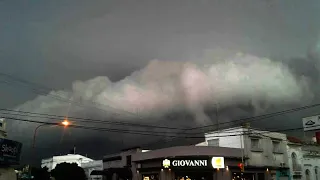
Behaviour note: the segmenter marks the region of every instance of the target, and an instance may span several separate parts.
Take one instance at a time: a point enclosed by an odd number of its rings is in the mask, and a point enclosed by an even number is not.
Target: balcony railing
[[[297,165],[293,165],[293,171],[302,171],[302,166],[299,164],[295,164]]]

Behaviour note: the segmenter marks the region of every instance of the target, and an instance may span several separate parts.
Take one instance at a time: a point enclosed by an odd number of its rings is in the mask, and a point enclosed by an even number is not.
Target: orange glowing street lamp
[[[35,146],[35,143],[37,132],[38,129],[43,126],[50,125],[55,125],[62,126],[66,127],[70,125],[70,123],[66,118],[65,120],[59,123],[55,124],[51,123],[45,124],[40,124],[39,127],[38,125],[34,131],[33,139],[32,148],[36,147]]]
[[[71,124],[70,123],[68,120],[63,120],[65,121],[61,122],[62,125],[66,127]]]

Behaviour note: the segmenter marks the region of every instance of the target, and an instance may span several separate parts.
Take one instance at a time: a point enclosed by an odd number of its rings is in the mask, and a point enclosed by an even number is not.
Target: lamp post
[[[67,127],[70,123],[69,121],[65,120],[60,123],[55,124],[51,123],[45,124],[41,124],[36,127],[34,131],[33,138],[32,148],[34,149],[35,147],[35,142],[38,129],[43,126],[49,125],[62,126]]]
[[[65,120],[59,123],[49,123],[41,124],[36,127],[34,131],[33,137],[32,148],[33,154],[35,151],[34,152],[35,144],[35,143],[37,132],[40,127],[48,125],[61,126],[67,127],[70,123],[68,120]],[[31,178],[31,166],[29,169],[29,175]]]

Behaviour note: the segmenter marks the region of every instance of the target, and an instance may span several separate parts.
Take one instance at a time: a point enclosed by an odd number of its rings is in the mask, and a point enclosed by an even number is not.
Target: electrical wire
[[[12,79],[10,80],[14,82],[18,82],[27,85],[31,86],[31,89],[34,92],[39,95],[41,95],[49,97],[65,102],[71,103],[76,105],[80,107],[87,107],[83,103],[76,101],[71,100],[64,97],[61,94],[57,93],[55,95],[48,93],[49,90],[49,92],[53,90],[52,88],[49,88],[45,86],[37,84],[15,76],[1,72],[0,71],[0,76],[2,76],[8,79]],[[131,117],[139,118],[140,119],[141,117],[129,111],[121,110],[122,113],[114,113],[118,111],[120,110],[110,105],[105,105],[99,104],[93,101],[85,101],[88,102],[90,102],[90,104],[94,105],[89,107],[93,107],[101,111],[107,112],[108,113],[112,113],[118,115],[122,115],[126,114],[127,115],[131,115]],[[110,112],[100,108],[97,106],[103,106],[107,107],[115,112]],[[12,82],[8,81],[2,80],[0,83],[4,83],[9,85],[13,85]],[[35,88],[33,87],[32,86],[35,86]]]
[[[235,123],[233,122],[245,123],[257,121],[281,115],[290,113],[295,112],[301,111],[307,109],[318,107],[320,106],[320,103],[316,104],[314,104],[300,107],[286,110],[276,112],[262,115],[249,117],[245,118],[243,118],[226,122],[220,123],[219,124],[219,125],[224,124]],[[206,128],[214,126],[217,126],[217,124],[213,124],[215,125],[211,125],[201,126],[189,129],[190,130]]]
[[[315,105],[311,105],[292,109],[273,113],[262,115],[246,118],[239,119],[222,123],[219,123],[219,125],[223,124],[240,123],[247,122],[252,122],[281,115],[294,112],[316,107],[320,106],[320,104],[313,104]],[[38,86],[39,87],[37,84],[24,80],[23,79],[14,77],[14,76],[3,73],[0,72],[0,75],[14,80],[26,84],[30,84],[34,86]],[[133,124],[126,122],[121,122],[103,121],[111,124],[113,123],[114,124],[118,123],[118,125],[129,125],[144,127],[150,127],[150,125],[144,125],[132,123]],[[183,129],[177,128],[173,128],[173,129],[180,130],[194,130],[217,126],[217,124],[213,124],[215,125],[209,125],[186,129],[182,128]],[[63,97],[59,96],[57,97],[51,94],[45,94],[47,96],[52,96],[59,99],[60,100],[75,103],[75,102],[68,99],[64,99]],[[152,128],[165,128],[172,129],[171,127],[156,126],[152,126]],[[53,90],[42,86],[40,89],[43,90]],[[93,122],[91,119],[86,118],[82,118],[82,120],[89,121]],[[95,123],[100,123],[104,120],[99,120],[94,122]],[[36,88],[32,88],[32,90],[39,92]],[[8,84],[10,84],[10,82],[6,81],[1,81]],[[124,130],[116,129],[112,130],[122,131]],[[12,115],[18,115],[16,114],[9,114]],[[44,95],[42,92],[41,95]],[[28,112],[26,113],[30,113],[32,112]],[[49,119],[51,118],[45,117]],[[166,136],[164,137],[168,137],[170,136]],[[84,105],[81,103],[80,103],[80,104]],[[112,107],[113,106],[109,107],[112,108]],[[74,119],[76,119],[75,116]],[[59,116],[62,117],[64,116]]]
[[[186,128],[182,128],[163,126],[158,126],[145,124],[139,123],[123,122],[122,120],[121,122],[106,120],[102,120],[89,118],[85,118],[69,116],[67,119],[72,121],[72,120],[76,122],[98,123],[99,124],[110,124],[114,125],[131,126],[142,127],[153,128],[162,129],[181,130],[189,130]],[[50,114],[38,113],[23,111],[15,110],[0,108],[0,114],[8,115],[19,116],[34,117],[51,119],[56,120],[58,117],[58,119],[62,119],[66,118],[65,116],[57,115]],[[1,111],[5,111],[6,112],[1,112]]]
[[[81,129],[92,130],[102,132],[107,132],[124,133],[141,135],[154,136],[160,136],[182,138],[204,138],[204,136],[184,136],[170,135],[156,134],[155,132],[149,133],[140,132],[128,130],[118,129],[110,128],[106,128],[89,126],[77,125],[72,125],[72,124],[67,127],[73,128],[77,128]],[[26,122],[31,123],[45,124],[52,125],[59,125],[59,123],[55,123],[51,122],[50,123],[42,121],[38,121],[25,119],[8,117],[4,117],[11,120]],[[214,137],[221,137],[238,136],[242,134],[227,134],[229,135],[211,136]],[[292,129],[287,129],[277,130],[283,132],[283,131],[287,131],[300,130],[304,128],[290,128]],[[266,133],[271,133],[269,132],[268,132]]]
[[[319,106],[319,104],[315,104],[307,106],[277,112],[263,115],[240,119],[222,123],[219,124],[229,124],[234,122],[238,123],[240,120],[240,123],[244,121],[246,119],[250,119],[250,120],[245,122],[250,122],[262,120],[268,118],[294,112]],[[111,132],[121,132],[125,133],[125,132],[138,134],[145,135],[154,135],[158,136],[155,131],[150,132],[142,131],[144,132],[138,131],[126,131],[122,129],[103,129],[103,130]],[[45,118],[51,118],[48,116],[57,116],[55,115],[43,114],[28,112],[22,111],[18,111],[5,109],[1,109],[2,111],[5,110],[11,112],[20,113],[24,113],[24,117],[25,116],[26,116],[25,114],[31,114],[42,115],[38,117]],[[181,136],[169,135],[169,133],[167,132],[157,132],[159,133],[163,133],[165,134],[160,136],[167,138],[172,138],[169,142],[174,140],[177,138],[184,138]],[[183,129],[181,132],[186,135],[193,134],[198,134],[202,132],[196,133],[190,133],[182,132],[187,130],[189,129]],[[93,119],[89,119],[73,117],[74,118],[86,120],[88,122],[93,122],[93,121]],[[160,140],[155,142],[152,142],[152,144],[163,141],[163,139]],[[119,122],[115,122],[115,124],[120,123],[120,124],[124,124],[126,123]],[[99,121],[94,122],[95,123],[102,123],[100,122],[104,120]],[[140,126],[141,128],[141,124],[135,124],[136,126]],[[198,127],[194,128],[190,130],[198,129]],[[199,137],[194,137],[197,138],[203,138],[203,136]],[[43,117],[43,115],[47,116],[48,117]],[[90,127],[91,130],[94,127]],[[18,115],[16,114],[10,114],[13,115]],[[112,124],[111,120],[109,123]],[[155,128],[160,128],[158,127],[152,127]],[[160,127],[163,128],[168,128],[166,127]],[[97,130],[102,130],[101,128]],[[204,126],[207,127],[211,127],[209,126]],[[61,118],[64,116],[60,116]],[[231,125],[231,127],[233,126],[235,125]],[[30,115],[27,115],[28,116],[30,117]],[[176,129],[179,130],[179,128]],[[132,123],[128,124],[129,125]],[[177,128],[172,128],[175,129]]]
[[[111,124],[124,125],[137,126],[144,127],[159,128],[180,130],[189,130],[187,131],[201,129],[210,127],[217,126],[217,124],[190,128],[182,128],[168,127],[160,126],[146,125],[133,123],[125,122],[118,122],[102,120],[95,120],[86,118],[82,118],[72,117],[72,119],[76,119],[81,120],[84,122],[86,121],[90,121],[92,123],[98,123]],[[293,109],[278,112],[262,115],[245,118],[235,120],[221,123],[218,124],[220,125],[233,123],[246,122],[251,122],[284,114],[302,110],[315,107],[320,106],[320,104],[313,104],[315,105],[311,105]],[[53,90],[42,85],[41,86],[35,83],[7,74],[0,72],[0,75],[16,81],[34,86],[38,87],[38,89],[43,90],[48,90],[50,91]],[[20,113],[24,113],[41,115],[52,116],[56,117],[65,118],[66,117],[61,116],[45,114],[40,114],[20,111]],[[58,99],[61,100],[65,100],[68,102],[74,103],[75,102],[68,99],[64,99],[63,97],[59,96]],[[47,94],[45,95],[52,96],[52,94],[51,94]],[[47,119],[54,119],[51,117]],[[34,89],[32,90],[38,90],[36,89],[32,88]],[[0,110],[4,110],[6,109],[2,109]],[[8,109],[5,110],[8,111]]]
[[[129,126],[147,127],[154,128],[168,129],[177,130],[189,130],[187,131],[193,130],[216,126],[216,124],[192,128],[181,128],[162,126],[158,126],[143,124],[134,123],[126,122],[119,122],[107,120],[100,120],[88,118],[74,117],[68,117],[68,119],[73,119],[82,122],[94,123],[111,124]],[[269,118],[295,112],[300,111],[307,109],[314,108],[320,106],[320,104],[314,104],[310,105],[297,108],[290,109],[262,115],[257,116],[253,116],[245,118],[237,119],[234,120],[221,123],[219,124],[229,124],[234,123],[234,125],[240,123],[240,124],[244,122],[248,123],[251,122],[258,121]],[[54,119],[59,118],[64,120],[65,116],[49,114],[42,113],[38,113],[23,111],[9,109],[1,108],[0,111],[5,111],[5,113],[1,112],[0,113],[1,114],[19,116],[37,117],[42,118]]]
[[[249,117],[245,118],[238,119],[226,122],[220,123],[219,124],[219,125],[223,124],[227,124],[234,123],[232,126],[232,124],[226,127],[223,128],[225,129],[230,128],[236,126],[236,124],[240,124],[240,125],[245,122],[247,123],[254,122],[278,116],[285,114],[291,113],[304,110],[307,109],[314,108],[320,106],[319,102],[318,104],[314,104],[291,109],[286,110],[262,115]],[[162,141],[171,142],[175,140],[177,138],[173,138],[169,140],[163,139],[158,140],[154,142],[152,142],[148,144],[142,144],[145,145],[150,145],[158,143]],[[188,131],[201,129],[210,127],[215,126],[217,126],[217,124],[213,124],[215,125],[210,125],[197,127],[188,129]],[[214,130],[213,131],[217,130],[217,128]]]
[[[100,127],[90,126],[86,126],[78,124],[71,124],[67,127],[79,128],[91,130],[105,131],[114,132],[120,132],[132,134],[150,135],[153,136],[159,136],[163,137],[164,136],[174,137],[178,137],[180,136],[170,135],[171,134],[178,134],[174,132],[155,131],[139,130],[131,130],[112,128]],[[50,125],[60,125],[60,122],[51,122],[32,120],[19,118],[9,117],[3,117],[3,118],[16,121],[21,121],[30,123],[34,123]],[[195,135],[200,133],[184,133],[187,135]],[[194,138],[201,138],[199,137],[191,137]]]

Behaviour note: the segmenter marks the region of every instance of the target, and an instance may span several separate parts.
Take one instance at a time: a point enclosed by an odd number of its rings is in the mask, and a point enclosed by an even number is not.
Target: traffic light
[[[238,166],[239,167],[241,172],[244,172],[244,164],[243,163],[239,163]]]

